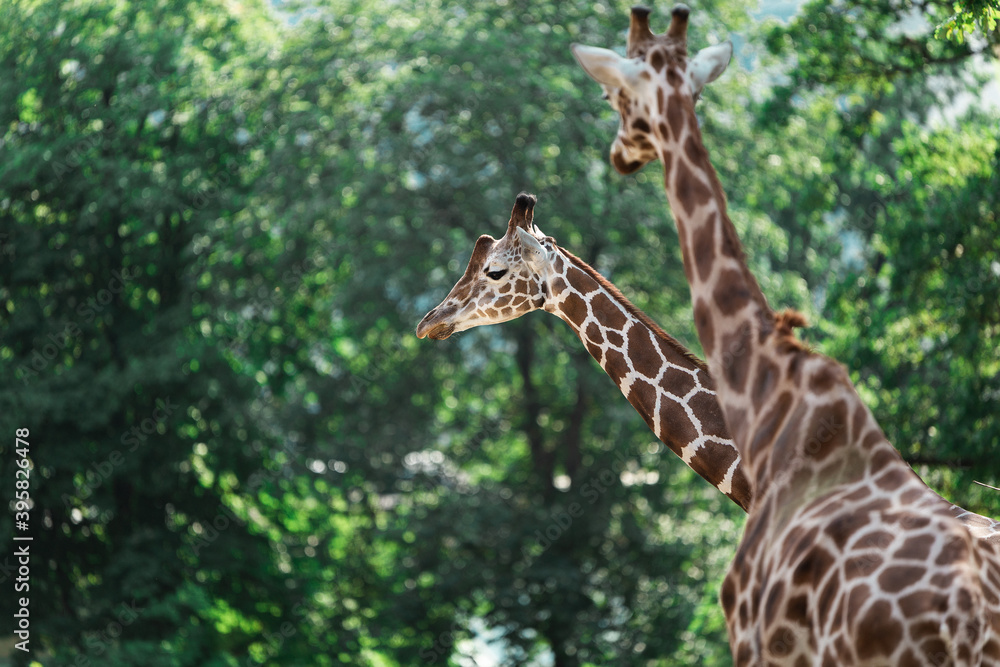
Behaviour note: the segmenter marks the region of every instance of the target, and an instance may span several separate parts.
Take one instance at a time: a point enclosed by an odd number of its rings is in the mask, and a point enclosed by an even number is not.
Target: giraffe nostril
[[[416,334],[418,338],[422,338],[427,335],[427,333],[430,329],[429,325],[435,318],[439,307],[436,307],[430,311],[421,319],[416,328]]]

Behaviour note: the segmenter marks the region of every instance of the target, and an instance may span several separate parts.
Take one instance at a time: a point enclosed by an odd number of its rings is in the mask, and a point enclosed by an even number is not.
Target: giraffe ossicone
[[[772,311],[747,265],[736,230],[728,216],[725,197],[701,137],[693,106],[703,85],[719,74],[723,50],[688,59],[686,45],[687,7],[675,8],[668,32],[655,36],[648,28],[649,9],[633,8],[625,59],[578,45],[572,50],[580,64],[602,87],[622,120],[610,154],[617,171],[628,174],[656,158],[663,163],[665,188],[678,230],[685,272],[691,287],[695,326],[706,354],[726,422],[752,485],[752,500],[744,534],[720,592],[736,665],[1000,665],[1000,555],[994,541],[980,539],[982,523],[963,516],[924,484],[889,443],[839,363],[801,347],[792,329],[803,322],[798,314]]]

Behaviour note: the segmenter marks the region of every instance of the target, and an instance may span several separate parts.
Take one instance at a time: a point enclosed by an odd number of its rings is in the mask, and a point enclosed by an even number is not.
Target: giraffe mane
[[[794,329],[808,326],[808,322],[804,314],[790,308],[774,314],[775,333],[778,337],[779,349],[786,352],[801,350],[812,353],[813,351],[806,343],[796,337]]]
[[[562,247],[557,245],[557,249],[563,253],[575,266],[583,271],[596,281],[606,290],[632,315],[642,322],[653,334],[671,346],[680,354],[703,370],[708,371],[707,363],[692,352],[679,341],[668,334],[645,313],[633,304],[609,281],[588,264]]]

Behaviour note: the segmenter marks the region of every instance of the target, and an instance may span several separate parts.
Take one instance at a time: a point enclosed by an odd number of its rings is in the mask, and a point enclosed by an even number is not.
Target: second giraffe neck
[[[737,231],[728,215],[726,197],[703,142],[698,123],[690,103],[685,103],[689,121],[679,126],[674,121],[666,137],[661,134],[668,126],[659,122],[660,134],[655,135],[657,152],[664,167],[664,186],[677,225],[682,251],[684,268],[693,292],[717,281],[712,275],[715,265],[725,261],[737,274],[730,279],[743,288],[755,314],[769,327],[773,324],[774,313],[769,307],[756,279],[748,268],[745,255]]]
[[[769,494],[776,493],[785,512],[833,487],[848,483],[869,484],[879,467],[875,461],[883,450],[895,466],[916,478],[888,442],[845,378],[843,370],[824,357],[804,355],[791,327],[802,325],[802,316],[790,311],[776,316],[769,306],[749,268],[735,228],[727,213],[725,196],[705,148],[690,99],[678,98],[672,108],[683,111],[655,124],[658,151],[664,166],[665,186],[678,230],[685,270],[691,289],[694,321],[717,387],[718,397],[732,437],[744,455],[744,467],[756,490],[755,507]],[[806,402],[803,396],[825,390],[825,381],[831,388],[822,401]],[[800,389],[795,378],[813,374],[808,392]],[[863,435],[886,446],[860,447]],[[799,431],[809,428],[816,432],[808,438]],[[817,477],[821,459],[826,473]],[[852,416],[849,431],[845,414]]]
[[[592,268],[563,249],[557,248],[556,273],[548,279],[550,292],[545,308],[569,324],[595,359],[612,379],[657,437],[694,470],[745,510],[749,507],[751,492],[738,450],[729,435],[714,392],[714,385],[703,363],[623,297],[618,290]]]
[[[753,418],[748,377],[752,375],[753,350],[775,329],[775,317],[749,268],[736,230],[728,215],[725,196],[702,140],[692,104],[687,98],[673,101],[681,110],[653,123],[653,139],[663,165],[665,188],[677,227],[685,272],[690,285],[695,325],[734,440],[745,447],[747,430]],[[749,473],[756,461],[746,461]]]

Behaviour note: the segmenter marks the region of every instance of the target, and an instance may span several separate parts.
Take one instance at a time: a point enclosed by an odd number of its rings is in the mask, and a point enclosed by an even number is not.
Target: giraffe
[[[523,193],[517,196],[505,236],[498,240],[480,235],[465,273],[439,306],[429,311],[416,328],[416,336],[440,340],[472,327],[512,320],[534,310],[543,309],[566,322],[660,440],[684,462],[743,509],[749,508],[750,486],[716,400],[713,383],[704,363],[658,326],[598,272],[547,237],[532,223],[536,196]]]
[[[703,346],[725,420],[752,485],[752,499],[743,536],[723,583],[721,597],[735,665],[1000,665],[1000,551],[988,540],[976,539],[974,524],[957,517],[954,507],[924,485],[887,440],[840,364],[805,347],[793,331],[806,323],[800,313],[771,310],[748,266],[735,228],[727,215],[725,197],[701,137],[693,106],[705,85],[720,75],[733,55],[730,43],[709,47],[688,59],[686,37],[689,9],[679,4],[665,34],[655,36],[649,28],[649,9],[637,7],[631,13],[626,58],[606,49],[574,44],[573,52],[581,67],[601,85],[621,121],[609,158],[620,173],[632,173],[656,158],[663,163],[665,188],[679,236],[685,273],[690,284],[696,330]]]

